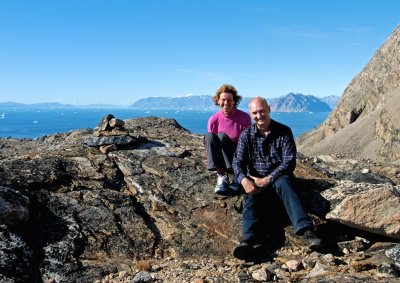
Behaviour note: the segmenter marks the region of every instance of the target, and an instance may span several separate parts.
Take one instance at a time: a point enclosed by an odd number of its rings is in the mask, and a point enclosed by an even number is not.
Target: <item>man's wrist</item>
[[[245,178],[253,182],[254,182],[254,179],[252,177],[248,176],[245,177]]]
[[[237,178],[237,182],[240,184],[242,184],[242,180],[246,177],[243,175],[239,175]]]
[[[272,183],[273,182],[273,178],[272,174],[271,174],[267,176],[267,181],[268,185]]]

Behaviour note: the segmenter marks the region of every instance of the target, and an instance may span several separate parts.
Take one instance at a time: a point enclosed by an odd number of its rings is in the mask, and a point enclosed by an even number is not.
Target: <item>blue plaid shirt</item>
[[[271,184],[280,176],[284,174],[292,174],[296,165],[296,148],[292,132],[289,127],[271,119],[271,123],[269,129],[269,133],[266,138],[258,132],[257,126],[253,124],[241,133],[235,154],[233,160],[233,168],[236,180],[240,183],[246,176],[264,177],[269,175]]]

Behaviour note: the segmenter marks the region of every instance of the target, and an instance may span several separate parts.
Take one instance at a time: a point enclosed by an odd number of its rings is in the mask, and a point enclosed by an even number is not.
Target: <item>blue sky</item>
[[[108,103],[118,105],[129,105],[141,98],[152,96],[212,95],[221,84],[228,83],[235,85],[241,95],[247,97],[259,95],[266,97],[277,97],[293,92],[318,96],[341,95],[354,76],[361,71],[379,47],[383,44],[400,22],[400,1],[396,0],[291,0],[128,0],[0,0],[0,101],[11,101],[27,103],[47,102],[51,101],[74,104]]]

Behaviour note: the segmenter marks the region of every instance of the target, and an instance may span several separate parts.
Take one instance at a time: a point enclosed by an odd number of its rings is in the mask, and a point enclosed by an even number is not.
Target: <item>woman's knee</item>
[[[223,133],[219,133],[218,135],[217,133],[218,139],[222,142],[227,142],[225,141],[230,140],[229,136],[227,134]]]
[[[219,139],[217,135],[212,133],[206,133],[203,137],[203,144],[206,145],[213,144]]]
[[[213,139],[213,137],[216,135],[214,134],[209,132],[209,133],[204,134],[203,140],[205,141]]]

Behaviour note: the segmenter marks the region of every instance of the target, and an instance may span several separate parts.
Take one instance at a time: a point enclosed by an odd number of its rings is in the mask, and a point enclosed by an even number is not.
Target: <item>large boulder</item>
[[[331,202],[331,210],[326,216],[327,219],[333,220],[353,227],[400,240],[400,187],[389,184],[356,183],[348,180],[340,182],[332,188],[323,192],[321,195]]]

